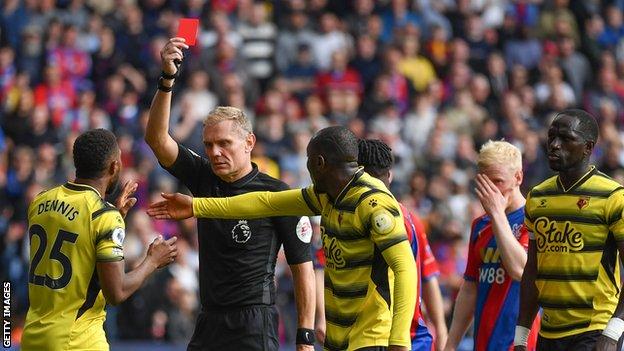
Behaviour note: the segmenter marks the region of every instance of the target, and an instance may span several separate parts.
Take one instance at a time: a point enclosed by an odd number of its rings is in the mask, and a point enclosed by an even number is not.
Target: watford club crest
[[[588,196],[580,196],[577,202],[577,207],[581,210],[588,206],[589,205],[590,197]]]

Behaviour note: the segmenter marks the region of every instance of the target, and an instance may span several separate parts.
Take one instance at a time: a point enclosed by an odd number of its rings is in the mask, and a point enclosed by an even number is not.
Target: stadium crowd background
[[[13,282],[14,336],[18,339],[27,307],[28,245],[26,210],[35,193],[73,178],[71,147],[77,134],[98,126],[113,130],[118,137],[125,169],[121,178],[139,181],[138,203],[127,218],[126,266],[134,266],[156,234],[178,235],[179,260],[153,278],[136,294],[118,308],[109,308],[106,326],[110,340],[153,340],[185,344],[192,334],[198,305],[197,244],[194,219],[181,222],[151,220],[143,210],[163,191],[178,191],[178,183],[162,169],[143,140],[148,108],[160,73],[160,48],[176,33],[178,17],[200,17],[199,44],[186,51],[182,74],[175,87],[171,129],[173,137],[202,154],[201,121],[217,104],[239,106],[252,118],[258,140],[252,156],[261,169],[295,187],[309,185],[304,148],[314,131],[334,123],[349,126],[359,137],[380,138],[392,147],[396,160],[392,189],[398,198],[424,218],[432,248],[440,264],[446,316],[450,320],[453,304],[464,271],[471,220],[483,212],[473,190],[477,149],[487,140],[504,138],[522,149],[524,161],[524,193],[550,174],[544,154],[545,126],[556,111],[570,107],[584,108],[598,119],[602,133],[593,158],[598,168],[624,184],[624,0],[403,0],[379,1],[277,0],[273,1],[195,0],[3,0],[0,13],[0,276]],[[293,345],[296,321],[290,272],[282,256],[277,273],[282,342]]]

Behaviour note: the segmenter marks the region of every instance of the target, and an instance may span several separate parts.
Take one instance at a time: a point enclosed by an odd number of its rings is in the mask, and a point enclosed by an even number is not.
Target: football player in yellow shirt
[[[620,262],[624,253],[624,187],[591,165],[590,158],[598,138],[599,128],[594,118],[583,110],[571,109],[558,113],[548,129],[548,160],[550,168],[558,173],[533,188],[528,195],[525,210],[525,222],[530,235],[528,257],[522,279],[520,308],[514,343],[516,351],[526,350],[526,335],[539,306],[543,309],[542,321],[537,344],[537,350],[559,351],[578,350],[619,350],[618,343],[624,330],[624,313],[620,277]]]
[[[84,133],[77,138],[73,147],[73,156],[76,169],[76,180],[39,193],[31,203],[28,212],[30,247],[29,298],[30,304],[26,319],[21,348],[25,351],[62,350],[109,350],[103,326],[106,314],[104,308],[106,303],[117,305],[125,300],[140,287],[147,277],[157,269],[173,262],[177,254],[176,237],[166,241],[159,237],[148,248],[146,257],[136,269],[124,274],[123,245],[125,234],[124,216],[137,200],[129,197],[136,189],[136,183],[125,183],[116,207],[104,200],[102,196],[117,187],[121,166],[121,155],[115,136],[108,130],[96,129]]]

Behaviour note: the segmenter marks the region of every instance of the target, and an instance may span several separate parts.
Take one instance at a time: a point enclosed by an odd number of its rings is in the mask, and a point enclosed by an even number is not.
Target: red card
[[[185,39],[187,45],[191,46],[195,45],[198,31],[199,23],[199,19],[187,18],[181,18],[179,22],[179,26],[177,36]]]

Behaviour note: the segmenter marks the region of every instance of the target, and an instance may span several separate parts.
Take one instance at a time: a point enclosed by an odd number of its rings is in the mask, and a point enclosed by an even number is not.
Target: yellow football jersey
[[[22,339],[22,350],[109,350],[103,328],[105,300],[99,286],[96,263],[123,260],[123,242],[125,234],[125,226],[122,216],[115,207],[104,201],[96,189],[87,185],[68,182],[38,195],[31,203],[28,211],[30,246],[29,293],[30,304]]]
[[[287,215],[321,215],[321,228],[324,252],[326,257],[325,286],[326,336],[324,346],[326,350],[354,350],[367,346],[410,345],[410,327],[415,305],[418,280],[413,255],[407,240],[401,210],[396,200],[381,181],[359,170],[335,200],[324,194],[316,193],[313,186],[303,189],[296,189],[279,192],[254,192],[227,198],[194,198],[193,203],[194,214],[198,217],[228,218],[233,217],[255,218],[278,214]],[[413,270],[405,273],[409,277],[407,286],[396,286],[395,274],[389,267],[389,259],[402,262],[403,267]],[[394,307],[396,301],[400,300],[404,305]],[[396,299],[395,292],[403,294],[400,299]],[[386,256],[390,250],[392,255]]]
[[[624,187],[592,167],[590,171],[569,189],[565,190],[557,176],[549,178],[532,189],[527,199],[525,222],[537,247],[537,269],[536,286],[538,290],[538,303],[543,309],[540,334],[547,338],[560,338],[594,330],[603,330],[615,310],[620,292],[620,269],[616,242],[624,240],[624,221],[621,216],[624,209]]]

